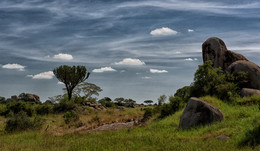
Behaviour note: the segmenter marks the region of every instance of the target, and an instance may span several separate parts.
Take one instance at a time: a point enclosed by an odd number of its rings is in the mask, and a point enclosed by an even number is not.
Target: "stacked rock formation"
[[[203,43],[202,48],[203,61],[205,62],[209,60],[213,61],[213,67],[217,67],[215,68],[221,67],[223,70],[228,71],[232,73],[244,72],[248,73],[249,83],[247,87],[250,88],[256,89],[260,89],[260,67],[252,62],[250,62],[247,58],[242,55],[238,53],[233,52],[227,49],[227,48],[224,42],[220,39],[216,37],[213,37],[209,38]]]

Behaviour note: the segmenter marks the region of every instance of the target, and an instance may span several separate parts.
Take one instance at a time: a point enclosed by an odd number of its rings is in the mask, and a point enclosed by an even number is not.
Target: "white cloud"
[[[153,73],[167,73],[169,72],[165,70],[151,69],[150,68],[150,72]]]
[[[163,28],[158,28],[150,32],[150,34],[155,36],[158,35],[176,35],[178,32],[167,27],[161,27]]]
[[[106,72],[112,72],[117,71],[111,67],[102,67],[99,69],[95,69],[91,72],[99,73]]]
[[[174,52],[177,54],[181,54],[181,52],[179,51]]]
[[[192,29],[188,29],[188,32],[194,32],[194,30]]]
[[[197,61],[199,59],[195,58],[193,59],[191,58],[187,58],[183,60],[188,61]]]
[[[146,77],[142,77],[142,79],[151,79],[151,77],[145,76]]]
[[[64,84],[64,83],[59,81],[57,84]]]
[[[60,53],[58,54],[53,56],[54,59],[63,60],[73,60],[73,56],[69,54],[66,54]]]
[[[145,65],[145,62],[142,61],[138,59],[126,58],[122,60],[122,61],[114,63],[117,65],[131,65],[136,66],[141,65]]]
[[[54,75],[53,71],[47,71],[49,72],[44,72],[34,75],[27,75],[27,77],[31,77],[33,79],[51,79],[55,76]]]
[[[19,71],[24,71],[25,66],[23,66],[19,64],[6,64],[1,66],[3,67],[1,68],[10,69],[15,69]]]

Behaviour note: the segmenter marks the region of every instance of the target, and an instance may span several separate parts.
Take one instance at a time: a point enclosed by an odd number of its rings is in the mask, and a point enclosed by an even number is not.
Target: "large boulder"
[[[191,97],[188,102],[186,107],[181,117],[179,125],[179,128],[186,129],[201,125],[206,125],[210,124],[214,122],[219,122],[223,120],[223,115],[219,109],[214,106],[199,99],[194,97]]]
[[[235,62],[239,60],[247,60],[243,55],[227,50],[227,48],[224,42],[220,39],[216,37],[210,37],[212,38],[208,38],[202,45],[202,49],[203,61],[205,62],[209,60],[211,60],[213,63],[213,67],[217,68],[220,67],[224,70],[230,65],[234,62]]]
[[[256,89],[260,89],[260,67],[257,65],[249,61],[237,61],[233,63],[227,68],[227,72],[228,71],[232,73],[244,72],[248,73],[249,82],[247,86],[247,87]]]
[[[260,90],[247,88],[243,88],[241,91],[241,96],[243,97],[256,95],[260,95]]]

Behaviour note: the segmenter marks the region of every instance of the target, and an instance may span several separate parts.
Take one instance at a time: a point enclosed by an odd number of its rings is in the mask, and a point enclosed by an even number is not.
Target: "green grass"
[[[177,150],[200,150],[204,151],[209,150],[252,150],[252,148],[245,146],[239,146],[239,142],[243,140],[247,131],[260,124],[260,113],[257,105],[248,106],[235,106],[229,105],[217,99],[210,97],[203,97],[202,99],[218,107],[224,113],[224,120],[220,123],[216,123],[209,126],[201,127],[189,130],[179,130],[178,128],[180,117],[183,111],[183,110],[177,112],[173,115],[161,120],[155,121],[145,126],[124,130],[108,132],[102,132],[87,134],[73,134],[62,136],[54,136],[41,131],[31,131],[9,134],[2,133],[0,137],[0,151],[9,150],[35,150],[39,151],[44,150],[91,150],[109,150],[113,151],[132,150],[170,150],[168,151]],[[231,138],[228,140],[220,140],[215,137],[220,135],[225,135]],[[260,146],[258,145],[254,150],[259,150]]]

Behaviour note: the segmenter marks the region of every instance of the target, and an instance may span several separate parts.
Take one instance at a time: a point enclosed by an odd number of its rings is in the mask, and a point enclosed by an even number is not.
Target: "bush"
[[[149,120],[153,115],[153,110],[151,108],[147,108],[143,110],[145,110],[145,111],[144,115],[141,121],[141,122],[145,122]]]
[[[39,105],[35,106],[35,108],[36,114],[41,115],[47,115],[51,113],[53,109],[52,105],[44,104],[43,105]]]
[[[29,130],[29,129],[33,130],[41,128],[42,124],[43,124],[41,119],[38,117],[31,118],[23,111],[18,112],[20,113],[15,114],[11,112],[10,113],[8,116],[9,119],[6,121],[5,130],[5,131],[9,132],[18,131]]]
[[[6,105],[0,104],[0,116],[5,115],[7,111]]]
[[[175,94],[174,93],[174,97],[178,97],[185,101],[185,102],[189,102],[188,101],[191,96],[191,86],[185,86],[177,90]]]
[[[75,107],[74,103],[71,101],[62,101],[59,103],[54,105],[53,110],[55,113],[61,113],[73,110]]]
[[[27,115],[31,117],[34,113],[34,110],[31,104],[21,101],[17,101],[19,102],[15,102],[7,104],[7,109],[5,115],[6,115],[10,112],[14,112],[12,113],[16,114],[22,111],[26,113]]]
[[[64,121],[66,124],[72,124],[78,121],[79,121],[79,116],[76,112],[72,111],[69,111],[67,112],[63,115]]]
[[[163,118],[165,117],[173,114],[177,111],[183,108],[184,107],[184,103],[185,103],[183,99],[179,97],[175,97],[171,96],[169,98],[170,103],[166,104],[163,105],[161,109],[161,113],[159,117],[159,118]]]
[[[222,100],[231,102],[235,101],[235,99],[239,97],[238,92],[239,94],[238,87],[237,88],[236,84],[230,82],[226,82],[228,83],[217,85],[216,88],[216,94],[215,94],[218,98]]]
[[[253,148],[258,145],[260,144],[260,125],[257,127],[256,127],[253,129],[246,132],[245,137],[240,143],[240,146],[251,146]]]

